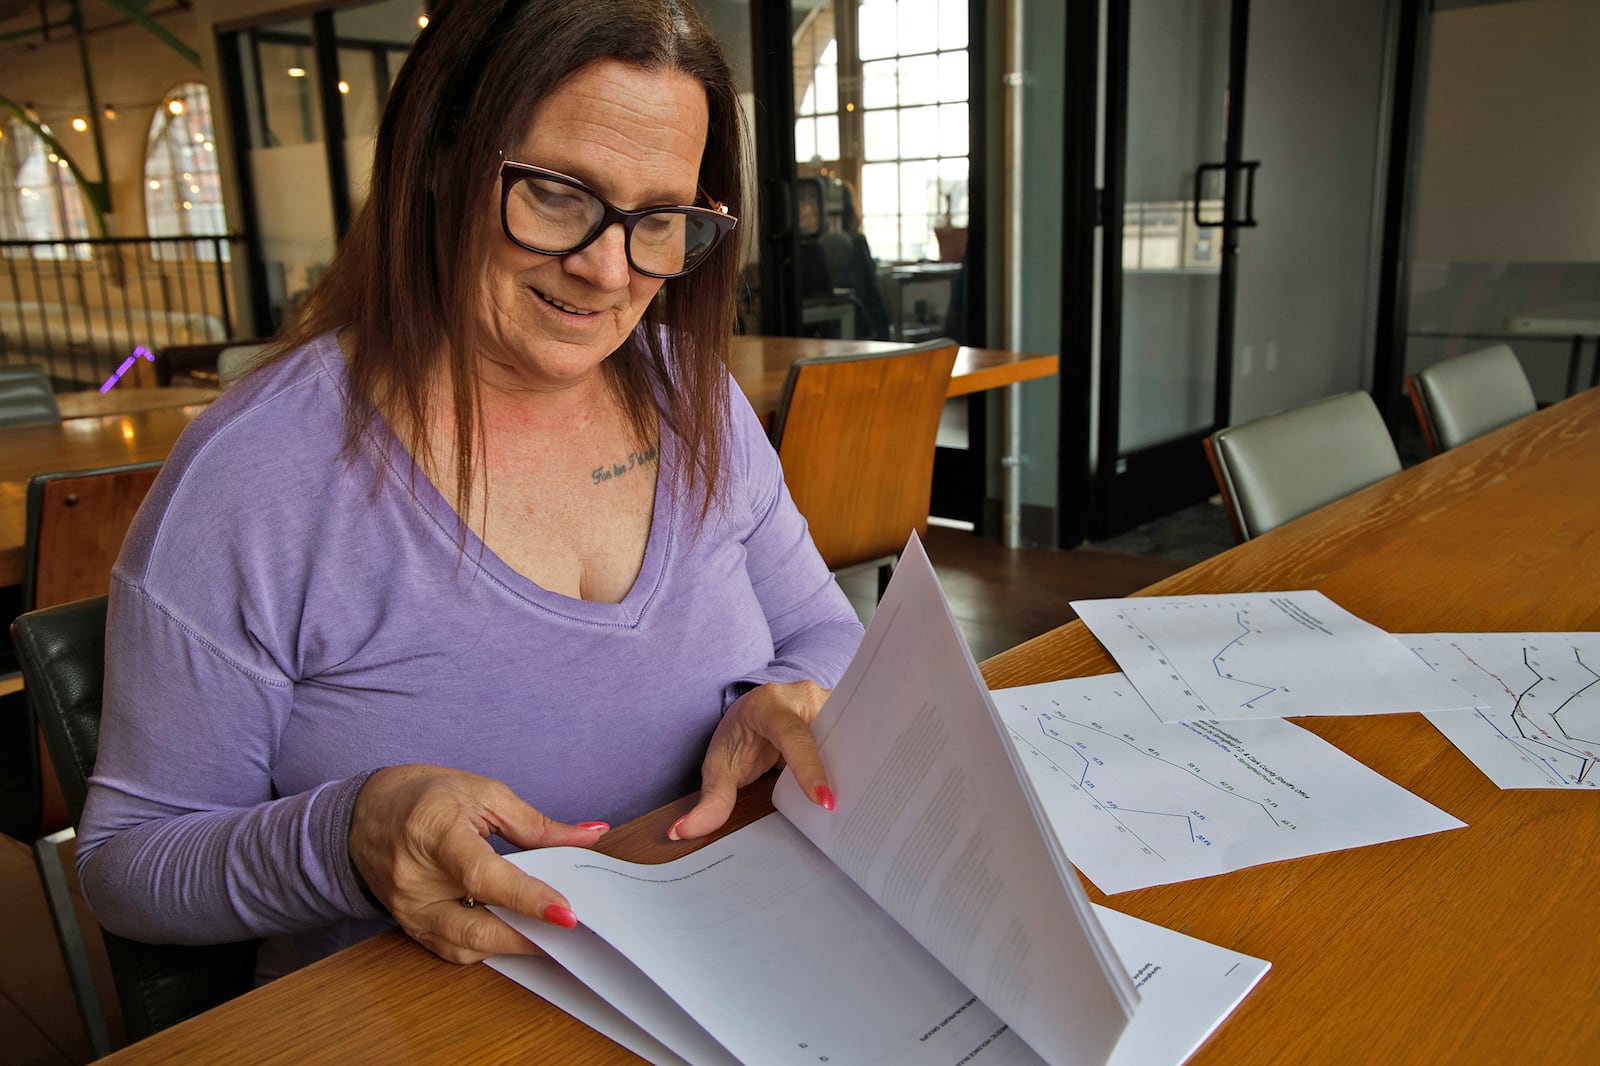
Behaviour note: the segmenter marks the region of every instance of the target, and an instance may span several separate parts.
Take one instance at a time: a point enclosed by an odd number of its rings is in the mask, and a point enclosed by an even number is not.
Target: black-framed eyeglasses
[[[605,229],[620,221],[624,227],[626,256],[632,269],[644,276],[663,279],[681,276],[693,270],[738,222],[723,205],[713,200],[710,208],[681,205],[659,205],[631,211],[620,210],[577,179],[550,170],[506,159],[501,166],[503,228],[507,237],[519,246],[540,254],[557,256],[575,253],[592,243]]]

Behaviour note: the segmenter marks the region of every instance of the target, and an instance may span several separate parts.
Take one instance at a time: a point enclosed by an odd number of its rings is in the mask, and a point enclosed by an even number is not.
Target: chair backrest
[[[131,523],[163,463],[158,461],[87,471],[49,473],[33,476],[28,485],[22,610],[26,611],[108,593],[111,571]],[[40,790],[39,826],[42,833],[54,832],[76,821],[59,789],[48,749],[41,746],[38,758]]]
[[[1534,412],[1537,406],[1528,378],[1512,350],[1503,343],[1449,358],[1408,377],[1406,382],[1431,455],[1446,450]]]
[[[196,344],[169,345],[155,352],[154,370],[157,383],[162,387],[177,384],[220,384],[218,370],[221,353],[232,348],[266,345],[268,341],[264,338],[239,338],[219,342],[215,341]]]
[[[111,570],[135,515],[163,464],[156,461],[102,469],[34,475],[28,485],[23,610],[45,607],[108,592]]]
[[[926,533],[937,431],[958,346],[952,340],[940,339],[906,349],[867,355],[802,358],[791,366],[772,433],[787,485],[825,562],[834,570],[899,554],[913,530]]]
[[[264,343],[247,343],[233,345],[222,349],[217,355],[217,368],[220,387],[226,388],[253,369],[259,359],[268,349],[269,345]]]
[[[101,596],[26,613],[13,624],[12,633],[24,675],[29,702],[45,736],[75,826],[81,817],[89,777],[95,765],[100,728],[107,598]],[[199,947],[143,944],[106,932],[104,939],[129,1038],[139,1039],[251,989],[258,941]]]
[[[0,427],[11,427],[62,421],[51,385],[43,367],[31,366],[0,367]]]
[[[1401,470],[1401,465],[1389,432],[1368,393],[1355,391],[1323,399],[1214,432],[1204,443],[1238,539],[1250,539]]]

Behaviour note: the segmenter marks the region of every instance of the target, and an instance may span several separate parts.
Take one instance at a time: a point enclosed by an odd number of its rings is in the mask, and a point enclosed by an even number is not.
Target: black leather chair
[[[27,613],[16,620],[11,630],[24,673],[30,706],[42,730],[74,825],[79,822],[97,750],[100,724],[107,599],[102,596]],[[200,947],[142,944],[105,932],[104,939],[129,1040],[137,1040],[251,989],[258,941]]]

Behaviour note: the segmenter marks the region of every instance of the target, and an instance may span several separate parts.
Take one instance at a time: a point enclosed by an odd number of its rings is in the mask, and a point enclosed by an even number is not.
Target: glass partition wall
[[[389,86],[420,28],[418,6],[410,0],[386,1],[263,24],[220,35],[219,50],[231,99],[242,206],[258,239],[257,261],[252,270],[257,310],[256,333],[272,333],[304,298],[330,260],[339,236],[366,195],[377,127]]]

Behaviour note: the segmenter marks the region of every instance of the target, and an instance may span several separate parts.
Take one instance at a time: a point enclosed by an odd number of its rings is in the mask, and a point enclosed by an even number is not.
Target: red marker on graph
[[[136,347],[133,354],[127,358],[109,379],[99,388],[99,392],[103,394],[108,392],[135,363],[137,359],[141,355],[149,361],[154,362],[153,354],[142,345]]]

